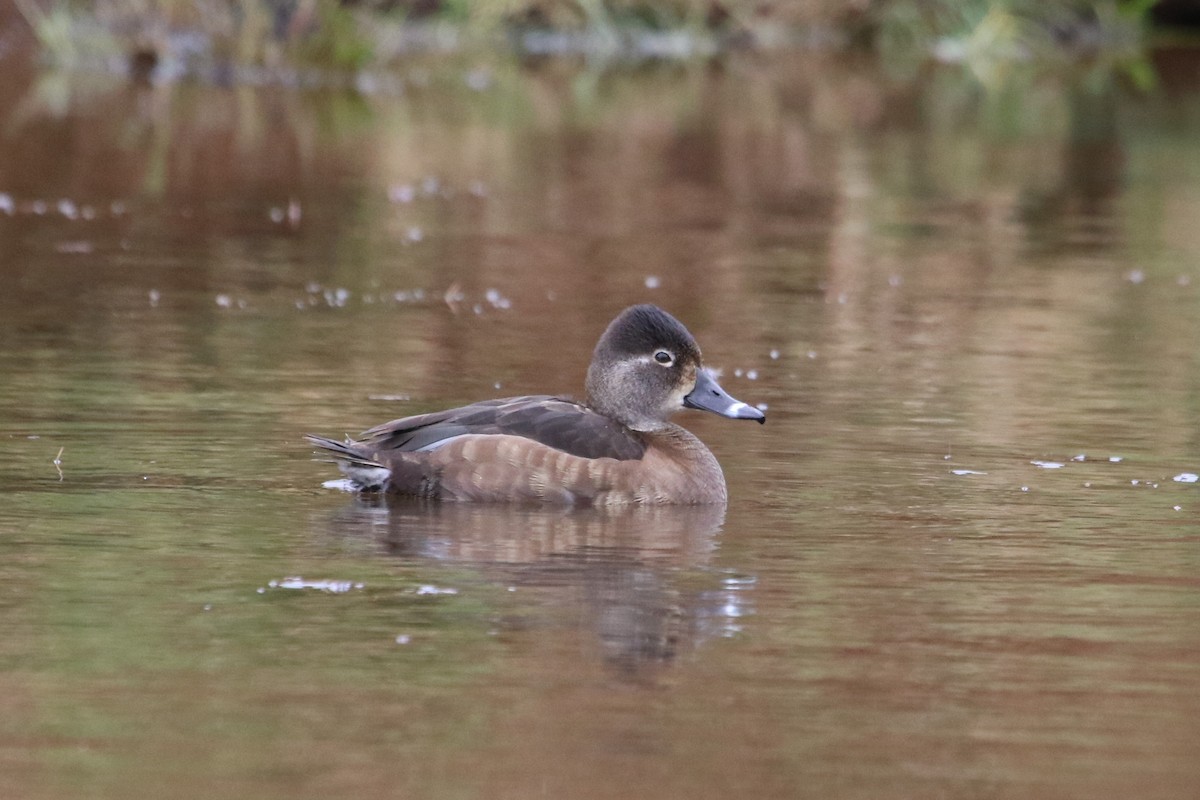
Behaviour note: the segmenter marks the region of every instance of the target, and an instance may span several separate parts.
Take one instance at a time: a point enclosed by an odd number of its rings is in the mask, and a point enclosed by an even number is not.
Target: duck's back
[[[484,401],[458,408],[394,420],[365,431],[358,443],[361,453],[381,457],[400,452],[426,452],[437,450],[462,436],[514,436],[583,458],[640,459],[645,452],[645,443],[635,432],[573,400],[545,395],[536,395]]]

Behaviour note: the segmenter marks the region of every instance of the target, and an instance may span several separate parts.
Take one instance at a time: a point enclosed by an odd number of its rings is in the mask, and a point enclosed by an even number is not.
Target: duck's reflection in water
[[[357,499],[329,520],[329,532],[344,541],[350,539],[392,557],[453,563],[472,568],[486,581],[524,591],[522,597],[538,597],[534,610],[504,617],[501,626],[528,631],[531,627],[575,625],[597,642],[606,662],[624,676],[637,680],[708,639],[737,632],[752,607],[753,579],[716,568],[711,564],[725,517],[724,506],[700,506],[570,510],[421,502],[391,499]]]

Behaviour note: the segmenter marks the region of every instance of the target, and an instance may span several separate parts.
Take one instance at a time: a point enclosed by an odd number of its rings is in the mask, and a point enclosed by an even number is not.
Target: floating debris
[[[1058,469],[1063,468],[1066,464],[1059,462],[1038,460],[1034,460],[1029,463],[1044,469]]]
[[[1125,457],[1119,456],[1110,456],[1107,460],[1111,463],[1119,463],[1123,461]]]
[[[981,475],[987,475],[988,473],[981,471],[966,469],[957,469],[949,471],[956,476]]]
[[[1083,462],[1087,459],[1085,454],[1079,454],[1072,457],[1070,461],[1079,462]]]
[[[415,594],[419,596],[448,595],[457,595],[459,590],[452,588],[445,588],[432,585],[422,585],[415,590]]]
[[[309,589],[329,593],[338,594],[364,588],[365,584],[361,582],[330,580],[306,580],[298,576],[293,577],[287,577],[280,580],[271,580],[268,584],[269,588],[278,589],[301,590]]]
[[[1200,475],[1193,473],[1184,472],[1174,476],[1173,480],[1176,482],[1185,483],[1195,483],[1200,479]]]

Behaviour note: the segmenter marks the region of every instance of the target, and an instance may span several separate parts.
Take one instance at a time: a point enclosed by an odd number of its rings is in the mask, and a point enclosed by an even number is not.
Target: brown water
[[[0,797],[845,798],[1192,798],[1200,781],[1200,485],[1184,482],[1200,463],[1200,89],[1194,54],[1169,53],[1158,86],[1137,92],[1110,75],[1017,74],[993,87],[951,67],[914,78],[819,59],[598,73],[554,63],[524,68],[468,62],[413,66],[402,95],[302,92],[273,87],[133,86],[115,78],[42,72],[9,58],[0,76]],[[497,395],[579,391],[592,344],[617,309],[642,300],[660,303],[690,326],[735,397],[770,406],[765,428],[690,413],[682,419],[718,453],[731,486],[728,510],[670,509],[625,514],[426,506],[373,507],[321,486],[331,469],[311,461],[300,434],[353,432],[394,417]]]

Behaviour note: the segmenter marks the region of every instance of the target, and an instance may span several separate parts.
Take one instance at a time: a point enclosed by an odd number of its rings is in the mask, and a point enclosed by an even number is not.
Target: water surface
[[[1039,75],[997,88],[950,68],[912,79],[816,58],[604,74],[564,65],[488,66],[490,82],[465,80],[477,64],[414,68],[400,97],[200,85],[140,86],[105,77],[4,69],[0,183],[0,792],[5,797],[729,797],[1190,797],[1200,777],[1200,483],[1200,364],[1200,93],[1175,70],[1144,92],[1108,75]],[[366,503],[322,487],[330,467],[310,461],[300,434],[354,432],[394,417],[510,393],[579,392],[594,339],[622,306],[659,302],[689,325],[735,397],[769,407],[765,428],[690,413],[680,418],[718,453],[731,487],[729,508],[601,512]]]

